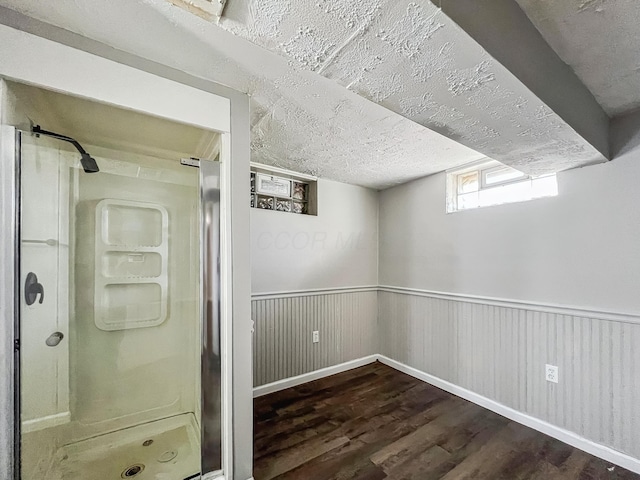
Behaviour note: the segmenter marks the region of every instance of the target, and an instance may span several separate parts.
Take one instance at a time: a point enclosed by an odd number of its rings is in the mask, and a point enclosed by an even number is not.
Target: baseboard
[[[481,395],[424,372],[391,359],[383,355],[376,355],[377,359],[382,363],[402,372],[492,411],[509,419],[550,436],[581,450],[634,472],[640,474],[640,460],[606,446],[596,443],[577,434],[511,408]]]
[[[378,355],[372,355],[364,357],[333,366],[317,370],[304,374],[260,386],[253,389],[253,397],[255,398],[272,393],[296,386],[339,373],[372,363],[378,360]]]
[[[70,422],[70,411],[64,412],[39,418],[37,419],[24,421],[21,425],[21,433],[29,433],[64,424]]]

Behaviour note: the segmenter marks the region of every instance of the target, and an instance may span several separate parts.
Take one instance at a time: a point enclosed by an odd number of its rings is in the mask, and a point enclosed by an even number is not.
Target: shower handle
[[[36,274],[32,272],[28,272],[27,276],[25,281],[24,292],[26,304],[30,306],[36,302],[38,295],[40,295],[39,303],[42,304],[44,300],[44,288],[42,284],[38,282],[38,279]]]

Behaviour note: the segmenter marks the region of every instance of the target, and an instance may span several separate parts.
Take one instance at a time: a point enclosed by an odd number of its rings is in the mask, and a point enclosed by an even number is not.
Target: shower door
[[[219,165],[205,160],[200,169],[182,165],[179,160],[85,146],[97,160],[100,172],[85,173],[78,153],[63,142],[22,132],[17,135],[19,182],[19,330],[16,344],[19,348],[19,411],[17,442],[20,448],[21,478],[25,480],[97,480],[122,478],[180,480],[221,470],[220,406],[220,222]]]

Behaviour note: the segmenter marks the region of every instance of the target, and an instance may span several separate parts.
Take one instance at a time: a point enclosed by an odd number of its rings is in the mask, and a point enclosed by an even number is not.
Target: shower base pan
[[[200,470],[200,442],[193,414],[183,414],[114,432],[64,446],[58,450],[54,463],[46,476],[47,480],[116,480],[123,479],[146,480],[178,480],[196,477]]]

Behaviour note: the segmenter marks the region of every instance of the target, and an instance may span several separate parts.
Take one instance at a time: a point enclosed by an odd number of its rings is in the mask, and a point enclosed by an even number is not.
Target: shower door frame
[[[240,281],[233,276],[239,254],[245,248],[232,249],[232,171],[238,187],[237,173],[245,167],[232,164],[231,149],[234,145],[234,161],[245,161],[248,179],[248,109],[233,121],[234,128],[246,126],[246,132],[242,132],[234,139],[231,133],[231,101],[227,97],[163,77],[37,36],[0,25],[0,44],[8,45],[15,57],[8,56],[0,45],[0,100],[4,99],[2,88],[5,79],[127,108],[142,113],[196,126],[219,133],[221,137],[220,162],[221,216],[220,229],[221,283],[220,341],[222,357],[221,380],[221,441],[223,478],[229,480],[235,478],[233,469],[239,455],[245,465],[252,449],[241,452],[234,451],[234,430],[239,428],[243,435],[252,433],[243,426],[247,419],[242,418],[240,427],[233,423],[234,396],[233,359],[235,354],[233,334],[233,304],[239,305],[232,288]],[[19,204],[19,169],[14,128],[0,124],[0,219],[4,233],[0,240],[0,347],[0,478],[19,478],[19,439],[14,436],[19,430],[19,360],[15,342],[19,333],[17,324],[19,303],[16,293],[19,289]],[[248,259],[241,258],[242,264],[236,269],[246,275]],[[177,94],[185,104],[177,107],[171,96]],[[247,140],[247,149],[237,148],[239,138]],[[80,72],[95,72],[92,78],[76,74]],[[0,101],[0,118],[4,118],[3,105]],[[205,471],[202,479],[212,478]]]

